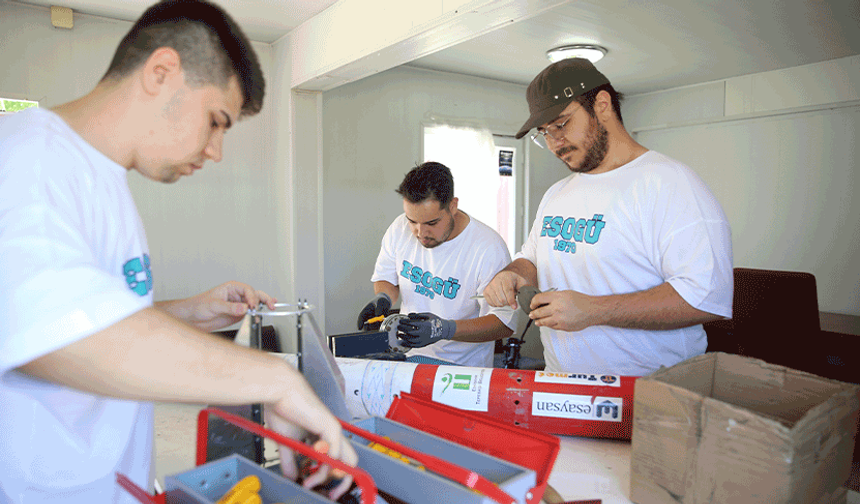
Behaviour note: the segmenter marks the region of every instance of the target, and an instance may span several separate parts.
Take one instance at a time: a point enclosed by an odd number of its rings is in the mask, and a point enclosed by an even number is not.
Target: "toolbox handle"
[[[116,480],[118,484],[130,494],[144,504],[157,504],[160,502],[164,502],[156,499],[134,483],[126,476],[120,473],[116,473]]]
[[[245,418],[215,408],[211,407],[201,410],[198,415],[197,466],[206,463],[208,436],[208,415],[213,414],[233,424],[260,436],[269,438],[296,451],[301,454],[320,462],[342,470],[351,475],[356,483],[361,489],[361,504],[376,504],[378,492],[375,483],[369,474],[360,468],[350,466],[339,460],[314,450],[309,446],[293,439],[283,436]]]
[[[477,473],[432,455],[420,452],[395,442],[389,439],[340,420],[344,429],[368,440],[396,451],[408,457],[425,466],[425,468],[449,479],[481,493],[500,504],[516,504],[515,499],[496,485]]]

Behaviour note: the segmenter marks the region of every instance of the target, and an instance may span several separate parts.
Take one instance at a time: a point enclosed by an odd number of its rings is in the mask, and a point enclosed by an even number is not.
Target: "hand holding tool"
[[[391,306],[391,299],[387,294],[380,292],[373,297],[365,306],[358,315],[357,325],[358,330],[362,330],[365,324],[371,319],[382,315],[382,316],[386,315]]]
[[[456,331],[456,322],[452,320],[443,319],[434,314],[427,312],[422,313],[410,313],[407,319],[401,319],[397,327],[398,336],[405,347],[416,348],[424,347],[438,341],[451,339],[454,335]]]
[[[509,337],[505,343],[504,348],[503,367],[506,369],[519,369],[520,353],[521,348],[524,343],[524,337],[534,320],[530,318],[527,323],[520,338]],[[527,285],[519,289],[516,296],[519,307],[522,311],[528,315],[531,310],[530,306],[533,297],[540,292],[535,286]],[[544,292],[550,292],[556,290],[554,287]]]

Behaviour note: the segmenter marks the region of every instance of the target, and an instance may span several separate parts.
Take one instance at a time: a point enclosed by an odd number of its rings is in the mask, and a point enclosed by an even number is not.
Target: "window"
[[[34,101],[5,98],[0,98],[0,115],[13,113],[28,108],[38,106],[38,102]]]

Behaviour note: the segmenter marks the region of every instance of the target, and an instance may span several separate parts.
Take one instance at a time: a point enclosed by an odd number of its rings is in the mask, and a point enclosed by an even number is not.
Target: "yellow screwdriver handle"
[[[251,475],[242,479],[237,483],[223,496],[215,504],[245,504],[249,493],[253,495],[260,491],[261,486],[259,478],[255,475]]]

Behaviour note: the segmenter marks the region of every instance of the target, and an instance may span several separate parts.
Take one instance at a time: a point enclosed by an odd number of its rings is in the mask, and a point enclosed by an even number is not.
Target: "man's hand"
[[[602,325],[616,327],[642,329],[654,331],[675,329],[700,324],[719,319],[719,316],[697,309],[686,302],[667,281],[657,286],[643,291],[621,294],[594,296],[571,290],[539,293],[532,298],[530,317],[534,320],[536,325],[564,331],[580,331],[588,327]]]
[[[277,300],[262,291],[256,290],[247,284],[231,281],[218,286],[210,290],[190,298],[156,303],[157,307],[203,331],[211,332],[236,323],[242,319],[249,309],[256,308],[261,303],[266,304],[270,309],[274,309]]]
[[[534,320],[535,325],[563,331],[579,331],[596,324],[596,316],[600,308],[595,301],[595,297],[574,291],[568,290],[566,291],[559,291],[538,293],[532,298],[529,316]]]
[[[431,313],[424,313],[410,313],[408,317],[400,320],[397,327],[398,337],[403,342],[403,346],[411,348],[417,348],[424,347],[438,341],[452,339],[456,331],[456,321],[443,319]]]
[[[523,277],[512,271],[503,270],[496,274],[484,290],[483,293],[484,298],[489,305],[495,307],[509,306],[513,309],[517,309],[517,293],[521,287],[528,285],[527,280]]]
[[[368,303],[361,311],[358,316],[357,325],[358,330],[362,330],[366,321],[375,317],[382,315],[386,315],[391,306],[391,298],[383,292],[380,292],[372,299]]]
[[[286,436],[301,441],[305,438],[317,438],[312,447],[317,451],[324,453],[353,467],[357,465],[358,457],[350,442],[345,438],[341,425],[334,416],[322,404],[309,387],[302,383],[289,399],[265,406],[266,423],[269,428]],[[327,492],[330,499],[336,500],[350,489],[352,477],[339,469],[335,469],[327,465],[321,465],[318,470],[304,479],[301,485],[310,489],[331,481],[334,486]],[[300,468],[296,465],[295,454],[288,447],[279,445],[278,449],[281,460],[281,469],[284,476],[294,480],[300,476]]]

